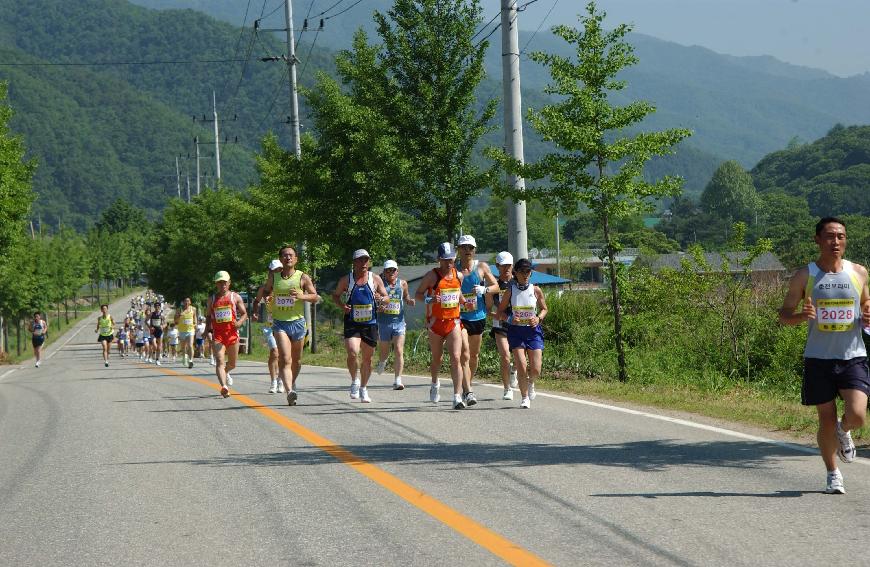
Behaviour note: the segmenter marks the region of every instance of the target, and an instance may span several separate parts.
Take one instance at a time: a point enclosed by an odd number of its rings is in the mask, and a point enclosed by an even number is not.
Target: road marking
[[[66,341],[61,345],[53,349],[45,358],[47,360],[51,358],[58,352],[66,346],[78,333],[85,328],[85,324],[90,317],[90,314],[77,324],[79,327],[72,335],[68,337]]]
[[[0,375],[0,380],[2,380],[13,372],[19,369],[17,368],[13,368],[3,373],[5,374]]]
[[[269,419],[373,481],[444,524],[463,536],[488,550],[511,565],[549,565],[544,560],[500,535],[380,468],[366,461],[339,445],[249,397],[233,392],[233,399],[257,411]],[[206,380],[165,368],[158,368],[161,372],[191,381],[219,391],[220,387],[211,380]]]

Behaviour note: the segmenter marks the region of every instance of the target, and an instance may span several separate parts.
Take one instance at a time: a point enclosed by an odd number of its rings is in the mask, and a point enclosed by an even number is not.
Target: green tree
[[[700,203],[703,211],[709,214],[718,216],[732,222],[743,222],[750,223],[755,219],[759,209],[759,201],[751,175],[747,172],[735,161],[726,161],[718,167],[702,194]]]
[[[31,183],[35,167],[35,160],[25,160],[25,147],[21,138],[12,134],[9,123],[13,113],[6,101],[8,88],[6,82],[0,82],[0,262],[2,262],[15,240],[23,236],[23,225],[30,212],[31,205],[34,199]]]
[[[602,26],[606,13],[597,11],[594,1],[587,4],[587,16],[581,17],[582,31],[566,26],[555,26],[554,33],[576,48],[576,62],[557,55],[538,52],[532,54],[532,59],[549,67],[552,81],[545,92],[557,96],[560,102],[529,112],[529,121],[546,141],[553,142],[561,151],[545,155],[539,162],[525,165],[498,151],[488,152],[509,172],[533,180],[548,178],[551,184],[517,191],[502,186],[500,191],[519,199],[538,198],[567,210],[576,209],[582,204],[595,214],[601,224],[608,264],[616,346],[620,381],[628,380],[623,342],[621,309],[616,258],[619,246],[612,228],[613,222],[651,209],[649,198],[677,195],[681,190],[682,179],[669,176],[650,182],[643,179],[644,166],[652,157],[672,154],[674,145],[692,134],[684,129],[628,134],[626,129],[639,123],[656,109],[648,102],[636,101],[621,107],[613,106],[608,99],[609,94],[623,90],[627,84],[615,78],[621,70],[638,62],[632,47],[623,39],[631,28],[623,23],[607,33]]]

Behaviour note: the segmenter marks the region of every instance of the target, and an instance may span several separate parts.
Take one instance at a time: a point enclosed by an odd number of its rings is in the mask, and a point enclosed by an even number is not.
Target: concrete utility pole
[[[509,156],[524,163],[519,62],[520,62],[517,15],[517,0],[501,0],[502,53],[504,110],[505,149]],[[509,250],[516,259],[528,258],[528,250],[525,201],[515,202],[511,199],[507,200],[508,231]],[[507,181],[516,189],[525,189],[524,179],[510,174]]]
[[[196,195],[199,196],[200,194],[200,162],[199,143],[198,136],[194,138],[195,153],[196,165]]]
[[[290,90],[290,109],[291,141],[297,159],[301,156],[300,130],[297,85],[296,65],[298,61],[295,54],[295,48],[294,31],[292,15],[292,0],[285,0],[285,14],[287,30],[287,46],[288,52],[287,59]],[[310,304],[306,302],[306,310]]]
[[[181,196],[180,175],[180,173],[178,157],[177,155],[175,159],[176,169],[176,178],[177,192],[177,196],[180,200]]]
[[[219,182],[221,177],[220,162],[220,151],[218,117],[216,106],[216,96],[213,90],[213,103],[214,125],[215,150],[216,168],[216,186]]]
[[[559,218],[559,214],[557,211],[555,218],[555,226],[556,248],[557,272],[557,276],[561,278],[561,262],[560,239],[560,231]]]

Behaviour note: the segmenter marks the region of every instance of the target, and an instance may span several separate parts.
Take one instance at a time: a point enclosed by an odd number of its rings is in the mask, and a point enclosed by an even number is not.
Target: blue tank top
[[[357,285],[352,272],[349,275],[349,284],[352,284],[347,303],[351,306],[351,312],[345,315],[345,322],[357,325],[373,325],[377,324],[377,318],[376,305],[373,288],[373,274],[369,271],[367,284]]]
[[[388,295],[388,299],[383,311],[377,313],[377,319],[379,323],[390,324],[404,320],[404,302],[403,295],[402,280],[397,278],[396,283],[392,286],[385,284],[386,290]]]
[[[465,304],[461,306],[460,319],[467,321],[478,321],[486,318],[486,309],[484,295],[479,295],[473,292],[474,286],[481,285],[482,281],[478,272],[478,261],[474,260],[469,274],[463,277],[461,287],[461,291],[465,299]]]

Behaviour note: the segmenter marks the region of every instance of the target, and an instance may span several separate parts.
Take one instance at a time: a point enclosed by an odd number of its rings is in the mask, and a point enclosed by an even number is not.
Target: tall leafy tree
[[[703,211],[707,213],[716,215],[734,222],[740,221],[750,223],[758,213],[760,204],[751,175],[740,166],[736,161],[731,160],[723,163],[718,167],[702,194],[700,203]]]
[[[610,31],[604,31],[603,24],[606,13],[598,11],[594,2],[589,2],[580,30],[565,26],[555,26],[554,33],[576,48],[576,61],[557,55],[538,52],[532,54],[532,59],[549,67],[552,80],[546,91],[560,101],[529,113],[529,120],[546,141],[553,142],[560,151],[545,155],[539,162],[525,165],[498,151],[488,152],[509,172],[533,180],[548,179],[550,183],[518,191],[502,186],[501,192],[522,200],[536,198],[572,210],[582,204],[597,216],[601,226],[608,266],[620,381],[628,380],[623,342],[620,290],[615,259],[619,246],[612,229],[613,222],[649,209],[650,198],[674,195],[680,193],[682,181],[679,177],[666,176],[656,181],[646,181],[643,176],[644,166],[652,157],[670,154],[676,144],[691,134],[687,129],[629,134],[630,129],[656,110],[649,102],[638,101],[619,107],[608,101],[609,94],[626,88],[626,82],[615,78],[621,70],[638,62],[632,47],[623,39],[631,28],[623,24]]]
[[[355,104],[377,115],[386,127],[380,134],[392,137],[396,161],[379,163],[380,168],[395,168],[397,162],[407,166],[406,174],[393,186],[380,189],[396,203],[419,212],[425,223],[443,230],[443,238],[453,237],[470,198],[480,193],[489,184],[488,175],[472,161],[474,148],[487,131],[496,108],[495,101],[486,102],[482,110],[478,108],[475,90],[484,76],[483,59],[488,42],[475,40],[476,31],[483,19],[479,0],[396,0],[386,15],[376,11],[374,17],[381,46],[369,46],[364,32],[358,32],[352,51],[341,52],[336,62],[339,75]],[[360,143],[371,144],[372,140],[361,139]]]
[[[31,183],[36,164],[34,160],[25,160],[25,147],[21,138],[13,134],[8,124],[13,114],[11,107],[6,103],[8,87],[5,82],[0,82],[0,261],[1,263],[14,241],[23,236],[23,225],[30,212],[31,205],[34,199]]]

